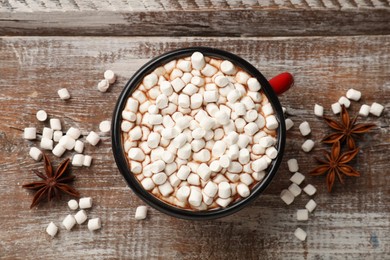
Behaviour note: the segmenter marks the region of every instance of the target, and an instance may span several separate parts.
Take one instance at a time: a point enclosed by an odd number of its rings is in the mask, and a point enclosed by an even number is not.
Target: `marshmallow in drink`
[[[34,160],[39,161],[41,160],[43,156],[41,150],[39,150],[39,149],[35,147],[31,147],[29,152],[30,158],[31,156]]]
[[[366,117],[369,115],[370,111],[370,106],[369,106],[365,104],[363,104],[360,109],[359,111],[359,115]]]
[[[233,199],[229,197],[229,198],[224,199],[219,197],[220,198],[218,198],[214,201],[220,206],[224,208],[228,206],[231,202],[232,200]]]
[[[136,220],[142,220],[146,218],[147,216],[147,207],[145,206],[138,206],[136,210],[135,217]]]
[[[249,74],[247,74],[247,73],[243,71],[239,71],[236,75],[235,78],[238,83],[242,84],[246,84],[249,78],[250,78]]]
[[[256,123],[252,122],[248,123],[244,128],[244,131],[246,135],[251,136],[255,135],[259,130],[259,128]]]
[[[143,82],[144,87],[148,90],[155,86],[157,84],[158,80],[158,76],[154,73],[152,73],[148,74],[148,75],[144,77]]]
[[[128,111],[124,110],[122,112],[122,118],[126,120],[131,122],[135,122],[137,119],[137,115],[133,112]],[[99,124],[99,130],[102,132],[109,132],[110,130],[109,128],[111,123],[108,121],[104,121]]]
[[[161,185],[165,183],[166,182],[168,177],[167,176],[164,172],[161,172],[154,174],[152,177],[153,182],[157,185]]]
[[[221,71],[225,74],[229,75],[233,75],[236,71],[235,67],[233,63],[227,60],[225,60],[221,63],[220,67]]]
[[[263,180],[263,179],[265,176],[265,172],[263,171],[259,172],[253,172],[252,174],[252,178],[257,181],[259,181]]]
[[[167,197],[172,193],[173,193],[174,189],[173,188],[169,182],[170,181],[167,181],[161,185],[158,186],[158,189],[162,195],[162,196]]]
[[[259,172],[264,170],[267,169],[269,164],[266,158],[265,157],[265,156],[262,157],[252,162],[252,168],[255,172]]]
[[[231,103],[234,103],[241,98],[241,94],[238,90],[234,89],[235,90],[230,91],[227,96],[227,100]]]
[[[378,117],[381,115],[384,109],[384,106],[378,103],[375,102],[371,105],[370,109],[370,113]]]
[[[70,231],[74,226],[76,223],[76,221],[73,215],[70,214],[66,216],[62,223],[66,230]]]
[[[240,181],[248,186],[250,186],[254,181],[251,176],[251,175],[247,173],[243,173],[239,175]]]
[[[145,159],[145,155],[143,151],[139,148],[131,148],[128,152],[128,157],[133,160],[141,162]]]
[[[207,77],[212,77],[216,72],[217,74],[218,69],[211,65],[210,64],[206,64],[202,70],[201,71],[202,74]]]
[[[247,96],[249,96],[254,102],[259,103],[262,101],[262,95],[258,92],[249,91],[247,92]]]
[[[179,188],[176,193],[176,197],[179,201],[184,202],[186,202],[188,198],[190,195],[191,189],[187,186],[183,186]]]
[[[275,130],[279,125],[279,124],[275,116],[274,115],[270,115],[265,118],[266,120],[266,127],[271,130]]]
[[[53,144],[54,144],[53,140],[43,137],[42,138],[40,143],[40,147],[43,149],[48,150],[53,150]]]
[[[90,231],[94,231],[100,229],[101,227],[101,222],[100,218],[93,218],[88,221],[88,228]]]
[[[248,149],[244,148],[242,148],[239,152],[238,160],[241,164],[245,164],[249,163],[250,159],[250,154]]]
[[[201,185],[200,184],[200,179],[199,175],[192,173],[188,176],[187,180],[188,184],[195,186]]]
[[[249,90],[252,91],[257,92],[261,89],[261,85],[260,84],[256,78],[249,78],[247,81],[247,85]]]
[[[275,159],[277,157],[278,153],[278,152],[275,147],[271,146],[272,147],[268,147],[265,151],[265,154],[271,159]]]
[[[150,178],[144,178],[141,182],[141,184],[145,190],[150,191],[155,187],[155,185],[152,179]]]
[[[210,151],[206,149],[202,149],[202,150],[198,152],[193,154],[193,158],[195,161],[204,162],[208,162],[210,160],[211,156]]]
[[[189,196],[188,201],[190,205],[196,207],[200,206],[203,198],[202,194],[199,190],[192,188],[191,187],[191,191]]]
[[[93,131],[91,131],[86,138],[86,141],[91,144],[91,145],[96,146],[100,140],[100,138],[98,134]]]
[[[346,97],[351,100],[358,101],[360,100],[361,96],[361,92],[354,89],[349,89],[346,94]]]
[[[218,190],[218,185],[211,181],[209,181],[204,188],[203,191],[207,196],[212,198],[217,194]]]
[[[197,173],[202,180],[207,181],[209,180],[211,175],[211,171],[207,164],[203,163],[198,167],[197,172]]]
[[[265,116],[268,116],[274,114],[274,113],[271,103],[268,103],[262,106],[262,111]]]
[[[212,149],[212,153],[213,157],[219,158],[225,153],[227,146],[226,148],[226,143],[223,141],[217,141],[216,143],[215,141],[214,147]]]
[[[239,102],[235,103],[234,102],[233,109],[238,116],[241,116],[246,115],[246,108],[244,104]]]
[[[136,113],[138,112],[139,104],[140,104],[139,101],[133,98],[128,98],[125,109],[131,112]]]
[[[216,172],[222,171],[221,170],[222,168],[220,164],[219,160],[214,160],[216,161],[211,162],[209,168],[210,166],[211,171]]]
[[[203,54],[199,52],[194,52],[191,56],[191,64],[194,69],[198,70],[202,70],[206,64]]]
[[[190,83],[188,84],[183,88],[182,93],[187,94],[185,95],[191,96],[198,92],[199,89],[194,84]]]
[[[161,172],[163,171],[166,165],[164,161],[160,159],[161,160],[154,161],[151,165],[151,169],[152,173],[156,173]]]
[[[60,98],[60,99],[65,100],[66,100],[70,99],[70,95],[69,91],[65,88],[61,88],[63,89],[59,89],[57,92]]]
[[[39,110],[38,112],[37,110],[36,116],[37,120],[43,122],[47,119],[47,113],[43,110]]]
[[[215,84],[219,87],[225,87],[228,83],[229,85],[229,81],[228,78],[222,75],[217,75],[219,76],[216,76],[214,80]]]
[[[159,133],[153,132],[149,134],[147,141],[148,146],[152,149],[157,148],[157,147],[160,143],[161,137]]]
[[[240,196],[244,198],[249,196],[250,194],[250,190],[248,186],[243,183],[239,183],[237,186],[237,192]]]
[[[231,195],[231,188],[229,183],[227,182],[222,182],[218,184],[218,196],[223,199],[226,199],[230,197]]]

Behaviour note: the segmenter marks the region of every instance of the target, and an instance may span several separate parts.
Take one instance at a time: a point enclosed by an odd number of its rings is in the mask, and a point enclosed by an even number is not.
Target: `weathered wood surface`
[[[249,0],[245,1],[229,0],[203,1],[189,1],[167,0],[151,1],[147,0],[111,1],[106,0],[102,1],[83,0],[71,1],[49,0],[36,1],[28,0],[2,0],[0,4],[0,35],[31,35],[53,36],[64,35],[73,36],[78,35],[149,36],[284,36],[305,35],[309,36],[318,35],[374,35],[390,33],[390,0],[309,0],[257,1]]]
[[[238,39],[224,38],[172,38],[36,37],[0,37],[0,225],[0,259],[157,259],[388,259],[390,255],[389,155],[390,151],[389,127],[390,91],[390,36],[359,36],[351,37],[245,38]],[[135,208],[142,203],[126,185],[115,165],[108,136],[95,148],[87,145],[85,153],[94,156],[93,166],[89,168],[72,168],[78,178],[74,185],[83,195],[94,197],[94,206],[88,216],[102,218],[104,228],[91,234],[84,225],[74,228],[70,233],[61,229],[56,239],[50,239],[44,231],[50,220],[59,224],[68,213],[66,201],[29,210],[32,194],[22,189],[21,185],[36,179],[30,170],[42,167],[42,162],[36,163],[28,155],[29,148],[39,143],[22,140],[22,128],[34,125],[41,130],[45,124],[37,122],[34,115],[38,109],[45,109],[51,117],[60,118],[66,130],[71,126],[79,127],[84,135],[91,130],[98,131],[99,122],[110,118],[115,102],[125,83],[140,66],[153,57],[166,51],[194,45],[210,46],[224,49],[240,55],[256,66],[269,78],[285,70],[295,73],[296,84],[292,90],[280,97],[282,104],[288,108],[288,115],[296,124],[288,134],[288,142],[283,163],[277,176],[263,195],[239,213],[220,220],[199,222],[181,220],[169,217],[151,208],[147,221],[134,221]],[[378,102],[387,106],[381,118],[371,117],[362,120],[374,122],[379,126],[360,143],[362,150],[354,164],[363,177],[348,180],[345,188],[337,183],[333,194],[327,194],[324,177],[308,177],[307,172],[315,166],[313,155],[320,154],[318,141],[314,153],[306,154],[299,149],[305,139],[299,134],[298,125],[304,120],[309,120],[313,131],[311,137],[317,141],[330,130],[312,112],[314,103],[323,104],[330,115],[330,104],[334,102],[351,87],[361,90],[363,94],[362,102],[352,104],[350,111],[356,112],[362,103]],[[288,186],[290,174],[286,166],[286,160],[293,157],[300,161],[300,171],[307,176],[306,183],[313,183],[319,189],[315,199],[320,204],[308,222],[298,223],[295,219],[296,210],[304,207],[309,198],[302,194],[291,206],[286,206],[279,198],[280,191]],[[118,80],[108,93],[99,93],[95,87],[104,70],[109,68],[118,73]],[[307,242],[300,242],[292,235],[297,226],[304,228],[308,234]],[[73,98],[66,102],[60,100],[56,92],[59,87],[67,87]],[[51,156],[56,166],[61,160]]]

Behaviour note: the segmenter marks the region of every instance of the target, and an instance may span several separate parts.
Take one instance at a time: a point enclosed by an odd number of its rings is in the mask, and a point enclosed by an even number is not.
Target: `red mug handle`
[[[283,93],[288,90],[288,89],[294,85],[294,80],[293,75],[287,72],[284,72],[274,77],[270,80],[269,81],[270,84],[276,94],[279,95]]]

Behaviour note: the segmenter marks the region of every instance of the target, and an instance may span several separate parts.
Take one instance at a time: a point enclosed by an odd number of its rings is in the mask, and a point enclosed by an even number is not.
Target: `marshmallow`
[[[150,73],[150,74],[144,77],[143,80],[143,84],[147,90],[151,89],[153,87],[157,84],[158,80],[158,76],[154,73]]]
[[[227,198],[225,199],[221,198],[217,198],[215,202],[220,206],[224,208],[225,207],[226,207],[231,203],[232,199],[233,198]]]
[[[179,169],[177,173],[177,177],[181,180],[186,181],[188,177],[190,174],[191,170],[188,166],[184,165],[182,165]]]
[[[309,211],[306,209],[301,209],[297,210],[297,220],[300,221],[307,221],[309,217],[309,213],[308,215]]]
[[[200,70],[206,65],[203,54],[199,52],[194,52],[191,56],[191,63],[193,68],[197,70]]]
[[[177,78],[181,78],[182,77],[184,73],[179,69],[175,68],[175,70],[174,68],[170,75],[170,79],[171,81]]]
[[[205,130],[210,130],[215,126],[216,122],[213,118],[206,116],[205,119],[204,117],[200,123],[201,127]],[[207,132],[206,133],[207,135]]]
[[[340,103],[336,102],[337,103],[333,103],[331,106],[331,108],[334,114],[337,114],[341,112],[341,107]]]
[[[232,145],[231,145],[228,150],[226,154],[228,155],[231,160],[237,160],[239,155],[239,146],[236,144]]]
[[[249,123],[250,122],[252,122],[256,120],[258,116],[258,115],[257,111],[253,110],[248,110],[250,111],[247,111],[244,117],[245,121]]]
[[[88,155],[85,155],[84,158],[83,166],[90,167],[92,162],[92,157]]]
[[[238,162],[233,161],[229,166],[228,168],[228,172],[233,173],[241,173],[243,169],[242,165]]]
[[[191,134],[193,139],[200,139],[204,137],[206,133],[206,131],[204,129],[200,128],[195,128],[197,129],[193,130]]]
[[[61,130],[61,123],[59,119],[53,118],[51,119],[50,120],[50,128],[54,130]]]
[[[193,154],[193,158],[195,161],[202,162],[208,162],[210,159],[211,158],[210,151],[206,149],[202,149],[202,150],[198,152]]]
[[[187,94],[185,95],[191,96],[198,92],[199,89],[195,85],[190,83],[191,84],[187,84],[182,91],[182,93]]]
[[[121,123],[121,130],[124,132],[129,132],[134,125],[134,124],[128,121],[124,120]]]
[[[128,98],[125,109],[131,112],[136,113],[138,112],[139,106],[139,101],[133,98]],[[146,103],[145,101],[144,103]]]
[[[176,64],[177,61],[175,60],[173,60],[167,63],[163,66],[167,73],[171,73],[174,68],[175,68]]]
[[[99,126],[99,130],[104,133],[106,133],[110,132],[111,128],[111,122],[106,120],[107,121],[104,121],[100,122]],[[130,112],[128,112],[132,114],[133,115],[129,118],[134,120],[131,120],[134,122],[136,118],[136,115],[134,113]]]
[[[218,194],[219,198],[226,199],[230,197],[231,195],[231,188],[229,183],[227,182],[222,182],[218,184]]]
[[[203,102],[203,96],[201,94],[197,93],[198,94],[193,94],[190,99],[191,103],[190,108],[192,109],[196,109],[201,107]]]
[[[105,79],[100,81],[99,82],[97,85],[97,89],[101,92],[106,92],[108,90],[109,86],[109,81]]]
[[[307,140],[303,143],[301,147],[304,152],[310,152],[314,146],[314,144],[315,144],[313,140],[309,139]]]
[[[287,118],[285,121],[286,128],[287,132],[289,130],[293,127],[294,123],[290,118]]]
[[[298,172],[296,172],[290,179],[290,181],[298,185],[300,185],[303,181],[305,178],[306,177],[302,174]]]
[[[221,70],[224,74],[231,75],[235,74],[236,70],[235,67],[232,62],[228,61],[229,60],[225,60],[221,63],[220,68]]]
[[[343,96],[339,98],[338,102],[340,105],[344,105],[346,108],[350,108],[349,107],[351,103],[349,99]]]
[[[200,165],[197,170],[197,173],[202,180],[207,181],[210,179],[211,171],[207,164],[203,163],[201,164]]]
[[[228,114],[226,112],[222,111],[217,111],[219,112],[216,112],[215,116],[216,120],[219,124],[224,125],[228,124],[230,122],[230,118]]]
[[[211,181],[209,181],[206,185],[203,190],[204,194],[205,194],[209,197],[212,198],[217,194],[218,190],[219,190],[218,185]]]
[[[101,222],[100,218],[93,218],[88,221],[88,228],[90,231],[94,231],[100,229],[101,227]]]
[[[294,196],[289,190],[284,189],[284,191],[283,189],[280,195],[281,199],[288,205],[289,205],[293,202],[295,197]]]
[[[252,91],[257,92],[261,89],[261,85],[260,84],[256,78],[249,78],[247,81],[247,85],[249,90]]]
[[[144,92],[143,92],[139,90],[135,90],[132,95],[132,97],[138,101],[139,103],[143,103],[147,100],[145,95]]]
[[[206,64],[202,70],[201,68],[201,72],[204,76],[208,77],[212,77],[216,72],[217,74],[218,69],[213,66],[209,64]]]
[[[239,152],[238,160],[241,164],[245,164],[249,163],[250,159],[250,154],[248,149],[244,148],[242,148]]]
[[[165,183],[166,182],[168,177],[167,176],[164,172],[161,172],[154,174],[152,177],[153,182],[157,185],[161,185]]]
[[[156,148],[160,143],[161,137],[159,133],[153,132],[149,134],[147,141],[148,146],[152,149]]]
[[[195,76],[191,79],[191,83],[194,84],[194,85],[199,87],[204,85],[205,83],[204,79],[202,77],[198,76]]]
[[[228,168],[230,166],[231,162],[231,160],[228,155],[222,155],[219,160],[219,163],[222,168]]]
[[[131,158],[129,159],[137,161],[141,162],[145,159],[145,155],[143,151],[139,148],[131,148],[128,152],[128,158]]]
[[[230,91],[227,96],[227,100],[232,103],[234,103],[241,97],[241,93],[237,90],[235,89],[231,91]]]
[[[142,171],[142,164],[138,162],[134,161],[133,161],[131,162],[130,163],[130,171],[135,174],[140,174]]]
[[[62,88],[63,89],[59,89],[57,92],[60,98],[60,99],[65,100],[66,100],[70,99],[70,95],[68,90],[66,88]]]
[[[146,219],[147,215],[147,207],[145,206],[138,206],[136,209],[135,215],[135,219],[137,220],[141,220]]]
[[[301,241],[305,241],[307,236],[306,232],[300,228],[297,228],[294,233],[295,236]]]
[[[218,100],[219,94],[218,96],[218,91],[205,91],[204,94],[203,98],[206,103],[217,102]]]
[[[296,159],[289,159],[287,162],[289,171],[293,173],[298,171],[299,169],[298,163]]]
[[[306,121],[302,122],[299,126],[299,129],[302,135],[302,136],[306,136],[310,134],[311,133],[311,129],[309,123]]]
[[[236,144],[238,142],[239,136],[240,135],[236,134],[238,133],[233,131],[229,133],[225,138],[227,144],[230,145]]]
[[[186,135],[183,133],[181,133],[175,137],[172,142],[173,146],[178,149],[182,147],[186,143],[187,139]]]
[[[177,187],[180,185],[181,181],[175,174],[173,174],[169,176],[169,181],[172,187],[176,188]]]
[[[79,129],[72,127],[67,131],[66,135],[67,135],[76,140],[77,139],[80,137],[81,133]]]
[[[87,215],[85,211],[83,210],[81,210],[77,212],[74,217],[78,225],[79,224],[83,224],[87,219]]]
[[[130,112],[130,111],[123,110],[122,113],[122,118],[128,121],[132,122],[136,121],[137,117],[137,116],[134,112]],[[100,123],[99,126],[100,131],[104,132],[102,130],[109,132],[111,130],[108,130],[108,125],[111,122],[107,121],[104,121]],[[109,123],[105,123],[108,122],[110,122]]]
[[[167,96],[168,96],[172,95],[173,91],[173,88],[170,82],[169,81],[165,81],[160,84],[160,89],[161,93],[162,93]]]
[[[216,161],[211,162],[210,166],[209,166],[211,170],[211,171],[215,172],[219,172],[222,168],[219,162],[219,160],[214,160]]]
[[[241,116],[246,115],[246,108],[244,104],[242,103],[237,102],[239,103],[234,103],[233,108],[233,109],[238,116]]]
[[[190,72],[192,70],[191,63],[190,61],[186,60],[179,60],[176,65],[178,69],[182,70],[184,72]]]
[[[256,134],[259,130],[259,128],[256,123],[252,122],[248,123],[244,128],[244,131],[246,135],[252,136]]]
[[[30,158],[31,156],[34,160],[39,161],[42,159],[43,155],[41,151],[40,149],[39,151],[39,149],[35,147],[31,147],[29,152]]]
[[[190,158],[192,153],[191,145],[188,143],[186,143],[186,144],[179,148],[177,152],[177,157],[181,159],[186,160]]]
[[[252,162],[252,168],[255,172],[259,172],[264,170],[268,168],[268,162],[264,156]]]
[[[202,194],[199,190],[192,188],[188,200],[189,204],[193,206],[197,207],[201,205],[202,199],[203,198]]]
[[[176,156],[172,153],[168,151],[165,151],[162,155],[161,157],[164,162],[170,164],[168,163],[172,163],[174,161],[175,157]]]
[[[37,110],[36,116],[37,120],[43,122],[47,119],[47,113],[43,110],[39,110],[38,112]]]
[[[361,92],[354,89],[349,89],[346,94],[346,97],[351,100],[358,101],[360,100],[361,96]]]
[[[208,206],[212,204],[214,202],[213,198],[212,198],[208,196],[203,192],[202,191],[203,200],[204,204],[208,205]],[[204,208],[207,209],[207,208],[208,207]]]
[[[191,148],[194,152],[198,152],[204,148],[206,144],[206,142],[202,139],[196,139],[198,140],[193,140],[191,143]]]
[[[191,83],[190,82],[193,76],[191,73],[187,72],[185,72],[181,78],[185,84]]]
[[[305,207],[309,212],[313,212],[317,205],[315,201],[311,199],[305,206]]]
[[[254,102],[259,103],[262,101],[262,95],[258,92],[249,91],[247,92],[243,92],[247,94],[247,96],[249,96]],[[245,88],[244,91],[246,91]]]
[[[315,104],[314,109],[314,113],[316,116],[321,117],[323,116],[324,109],[321,105]]]
[[[90,143],[91,145],[96,146],[100,140],[100,138],[98,134],[92,131],[91,131],[86,138],[86,141]]]
[[[266,127],[271,130],[272,130],[276,129],[279,125],[279,124],[275,116],[273,115],[271,115],[266,117]]]
[[[226,143],[222,141],[216,141],[212,149],[212,153],[213,157],[219,158],[225,153],[226,149]]]
[[[225,87],[229,82],[228,78],[222,75],[217,75],[219,76],[216,76],[214,80],[215,84],[219,87]]]
[[[248,136],[243,134],[240,134],[237,142],[238,147],[242,149],[242,148],[246,148],[251,141],[251,137]]]
[[[269,136],[265,136],[265,137],[260,138],[259,143],[260,146],[266,148],[270,147],[270,146],[274,145],[274,140],[273,138]]]
[[[164,161],[160,159],[156,161],[154,161],[151,165],[151,169],[152,173],[157,173],[163,171],[166,165]]]
[[[225,175],[227,178],[229,180],[234,183],[238,182],[240,179],[240,178],[239,174],[232,173],[228,172],[226,172]]]
[[[271,103],[268,103],[262,106],[262,111],[265,116],[268,116],[274,114],[274,113]]]
[[[257,181],[259,182],[262,181],[265,176],[265,172],[263,171],[259,172],[253,172],[252,174],[252,178]]]
[[[384,106],[378,103],[374,102],[371,106],[370,109],[370,113],[378,117],[379,117],[384,109]]]
[[[309,196],[313,196],[316,192],[316,189],[313,185],[309,184],[307,185],[306,185],[304,189],[303,189],[305,193],[309,195]]]
[[[68,207],[72,210],[76,210],[78,207],[78,202],[76,200],[72,199],[68,201]]]
[[[252,153],[256,155],[261,155],[265,154],[265,149],[267,149],[262,146],[258,144],[256,144],[252,146]]]
[[[237,192],[240,196],[244,198],[249,196],[250,194],[250,190],[248,186],[242,183],[239,183],[237,186]]]
[[[184,94],[180,94],[178,98],[178,105],[182,108],[189,108],[190,106],[190,98],[189,96]]]
[[[168,98],[165,94],[161,94],[157,96],[156,101],[156,106],[158,109],[162,109],[167,107],[168,105]]]
[[[66,230],[70,231],[76,223],[76,221],[74,217],[72,217],[74,216],[70,214],[66,216],[62,223],[63,225],[66,229]]]
[[[265,154],[271,159],[275,159],[277,157],[278,153],[278,152],[275,147],[271,146],[272,147],[268,147],[265,151]]]
[[[243,71],[239,71],[239,73],[238,71],[235,77],[236,81],[241,84],[247,84],[247,82],[250,77],[250,75]]]
[[[59,142],[59,141],[63,135],[62,131],[57,131],[59,130],[53,132],[53,141],[55,142]]]
[[[158,114],[150,114],[148,118],[148,121],[150,125],[158,125],[162,124],[163,119],[162,115]]]
[[[186,202],[188,197],[190,196],[191,189],[187,186],[183,186],[179,188],[176,193],[176,197],[179,201],[184,202]]]
[[[104,73],[104,78],[111,84],[112,84],[116,81],[116,77],[115,73],[111,70],[106,70]]]
[[[133,128],[129,133],[129,139],[133,141],[135,141],[140,140],[142,136],[142,132],[141,127],[137,126]]]
[[[64,148],[61,144],[57,144],[53,149],[52,152],[55,156],[60,157],[65,153],[66,149],[67,148]]]
[[[180,92],[185,86],[185,82],[180,78],[175,78],[175,79],[171,81],[171,84],[173,88],[176,93]]]
[[[145,190],[150,191],[155,187],[155,185],[151,178],[144,178],[141,182],[141,184]]]
[[[369,106],[365,104],[363,104],[360,109],[359,111],[359,115],[366,117],[369,115],[370,110],[370,106]]]
[[[52,237],[53,237],[57,234],[58,230],[58,227],[52,222],[50,222],[46,229],[47,234],[48,234]]]
[[[53,148],[53,140],[43,137],[42,138],[40,143],[40,147],[43,149],[48,150],[52,150]]]
[[[301,194],[301,190],[302,191],[300,187],[297,184],[293,183],[288,187],[288,189],[293,196],[296,197]]]
[[[84,155],[80,154],[75,154],[72,159],[72,165],[78,167],[84,166],[83,165],[84,159]]]

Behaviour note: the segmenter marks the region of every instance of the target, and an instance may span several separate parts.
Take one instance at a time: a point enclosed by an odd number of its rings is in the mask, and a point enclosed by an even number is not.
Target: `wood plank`
[[[0,218],[0,259],[70,258],[85,259],[121,258],[142,259],[326,259],[334,258],[383,259],[389,258],[390,234],[389,173],[388,166],[390,147],[389,130],[390,116],[390,36],[358,36],[350,37],[217,38],[193,37],[188,38],[134,37],[0,37],[0,190],[1,213]],[[43,231],[50,220],[59,224],[69,211],[65,202],[42,206],[38,209],[28,210],[32,195],[19,186],[35,179],[30,170],[42,168],[42,163],[36,163],[28,155],[29,147],[39,144],[23,140],[21,129],[27,126],[35,126],[41,129],[46,124],[36,122],[35,113],[38,109],[45,109],[51,117],[60,117],[65,128],[75,126],[80,128],[84,136],[91,130],[97,131],[99,122],[110,118],[115,101],[126,82],[140,66],[152,57],[177,48],[200,45],[220,48],[238,54],[252,63],[268,78],[286,70],[294,73],[296,80],[295,88],[280,97],[282,104],[288,108],[288,115],[296,124],[288,134],[288,143],[283,162],[278,175],[263,195],[239,213],[220,220],[195,222],[175,219],[151,209],[148,220],[139,222],[133,219],[135,207],[143,203],[129,190],[117,169],[112,155],[109,137],[105,137],[97,148],[86,146],[86,153],[94,156],[93,166],[89,168],[74,168],[72,172],[79,177],[75,184],[84,196],[93,196],[96,205],[87,213],[92,217],[102,217],[103,229],[91,235],[84,224],[69,232],[62,230],[55,239],[49,239]],[[353,102],[350,111],[356,112],[362,103],[380,102],[387,107],[380,118],[371,117],[362,120],[376,123],[378,127],[359,142],[362,149],[353,165],[363,174],[360,178],[348,179],[345,188],[337,183],[333,194],[327,194],[324,178],[307,176],[307,172],[315,166],[313,155],[319,155],[322,146],[317,142],[315,152],[306,154],[299,149],[305,138],[300,136],[298,126],[304,119],[310,122],[313,132],[311,137],[318,142],[324,134],[330,131],[312,112],[314,103],[322,104],[330,115],[330,106],[351,87],[361,90],[364,97],[360,103]],[[286,160],[293,157],[300,161],[300,170],[307,178],[306,183],[312,183],[319,189],[315,198],[319,206],[308,222],[298,223],[295,219],[296,210],[303,207],[310,198],[303,194],[290,206],[286,206],[279,198],[280,191],[288,186],[290,174],[286,166]],[[104,70],[109,68],[118,73],[118,81],[107,94],[99,93],[95,87]],[[308,232],[308,242],[299,242],[292,234],[298,225]],[[61,87],[67,87],[73,98],[66,102],[60,100],[55,92]],[[61,161],[51,156],[56,166]]]
[[[375,1],[353,0],[331,0],[318,1],[314,0],[298,1],[243,1],[229,0],[207,1],[169,1],[165,0],[155,1],[138,0],[122,1],[93,1],[89,0],[67,1],[52,0],[28,1],[5,0],[0,3],[0,35],[33,35],[50,36],[58,35],[69,36],[78,35],[137,36],[285,36],[344,35],[361,35],[390,34],[390,7],[389,0]]]

